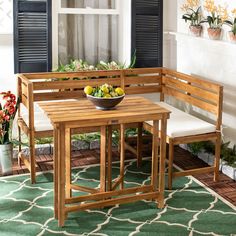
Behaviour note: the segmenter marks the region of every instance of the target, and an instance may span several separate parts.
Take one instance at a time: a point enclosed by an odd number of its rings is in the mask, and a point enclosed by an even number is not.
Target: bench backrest
[[[18,77],[18,91],[19,95],[22,99],[22,103],[29,109],[29,115],[33,116],[34,112],[33,107],[33,103],[39,101],[59,100],[84,98],[85,96],[83,90],[86,85],[97,86],[107,83],[115,86],[119,86],[124,89],[126,94],[160,93],[161,100],[164,100],[165,95],[173,96],[178,99],[189,103],[202,109],[210,112],[216,115],[217,124],[217,128],[220,129],[222,117],[222,105],[223,89],[220,85],[193,77],[188,75],[164,68],[143,68],[139,69],[114,70],[104,71],[89,71],[62,73],[41,73],[19,74]],[[33,120],[31,123],[33,127]]]
[[[165,95],[172,96],[179,100],[186,102],[194,106],[198,107],[215,115],[216,119],[216,126],[219,131],[222,121],[222,111],[223,91],[223,87],[216,83],[204,80],[172,70],[163,68],[162,73],[162,101]]]

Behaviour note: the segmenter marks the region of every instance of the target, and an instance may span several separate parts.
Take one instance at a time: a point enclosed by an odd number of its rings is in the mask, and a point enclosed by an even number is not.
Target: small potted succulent
[[[16,114],[19,103],[19,98],[17,102],[16,100],[16,96],[9,91],[8,92],[4,92],[0,93],[1,98],[0,103],[0,161],[2,172],[2,174],[7,174],[11,172],[12,170],[12,157],[13,153],[12,136],[12,124]]]
[[[236,43],[236,8],[232,10],[232,16],[231,20],[230,18],[224,21],[224,25],[225,24],[231,27],[231,31],[229,31],[229,37],[231,42]]]
[[[205,22],[209,24],[209,28],[207,29],[209,38],[213,40],[219,40],[221,37],[222,30],[222,26],[224,22],[228,17],[228,15],[227,8],[225,7],[219,6],[221,5],[216,6],[214,0],[206,0],[205,3],[204,8],[209,14],[206,18],[206,19],[201,22]]]
[[[186,1],[182,6],[182,11],[186,13],[181,17],[186,21],[184,22],[190,22],[190,26],[189,27],[190,31],[193,36],[200,37],[202,32],[201,19],[202,16],[201,11],[200,1],[198,0],[186,0]]]

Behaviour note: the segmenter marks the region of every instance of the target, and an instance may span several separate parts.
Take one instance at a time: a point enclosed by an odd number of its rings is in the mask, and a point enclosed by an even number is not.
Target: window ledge
[[[230,41],[222,40],[212,40],[208,38],[204,37],[196,37],[192,36],[189,34],[177,32],[171,31],[165,31],[164,34],[167,38],[167,39],[172,36],[176,36],[176,39],[186,38],[189,39],[194,40],[211,43],[215,45],[235,46],[234,47],[236,46],[236,43],[231,43]]]

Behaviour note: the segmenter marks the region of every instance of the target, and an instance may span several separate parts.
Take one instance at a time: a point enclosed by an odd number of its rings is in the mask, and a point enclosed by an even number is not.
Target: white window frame
[[[131,45],[130,46],[130,40],[131,34],[127,33],[127,19],[123,19],[128,17],[123,14],[125,8],[131,6],[131,0],[115,0],[115,9],[104,9],[82,8],[63,8],[61,5],[61,0],[52,0],[52,42],[53,42],[52,49],[52,65],[54,69],[58,67],[58,52],[59,54],[58,45],[58,19],[60,14],[70,14],[83,15],[87,14],[100,15],[117,15],[119,18],[118,22],[119,26],[118,39],[119,43],[118,48],[118,59],[120,62],[124,62],[128,64],[130,60],[129,54]],[[128,41],[128,46],[127,44]]]

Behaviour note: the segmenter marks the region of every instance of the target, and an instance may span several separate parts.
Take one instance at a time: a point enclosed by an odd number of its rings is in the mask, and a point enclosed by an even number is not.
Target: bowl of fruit
[[[87,86],[84,89],[84,91],[88,99],[89,100],[95,105],[97,109],[103,110],[107,110],[114,109],[116,105],[118,105],[123,99],[125,95],[124,91],[122,88],[118,87],[114,87],[111,85],[107,84],[103,84],[103,85],[95,87]]]

